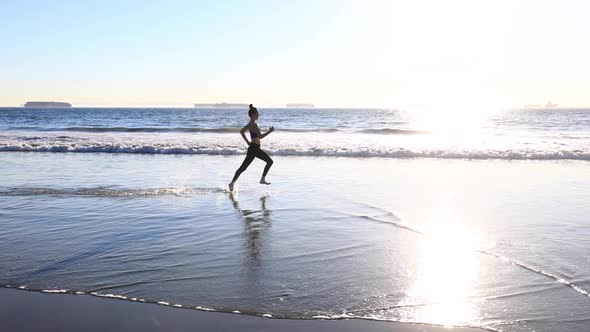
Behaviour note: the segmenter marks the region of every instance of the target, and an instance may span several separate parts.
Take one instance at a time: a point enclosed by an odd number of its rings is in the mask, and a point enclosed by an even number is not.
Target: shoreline
[[[0,290],[0,314],[1,328],[10,331],[76,331],[81,330],[92,331],[238,331],[335,331],[342,332],[359,330],[373,332],[389,331],[404,332],[433,332],[448,331],[469,332],[486,331],[479,328],[447,327],[434,325],[353,319],[324,320],[320,319],[305,320],[287,319],[271,319],[250,315],[219,312],[208,312],[196,309],[188,310],[174,310],[180,308],[154,303],[136,303],[126,300],[96,296],[87,296],[71,294],[48,294],[37,291],[2,286]]]

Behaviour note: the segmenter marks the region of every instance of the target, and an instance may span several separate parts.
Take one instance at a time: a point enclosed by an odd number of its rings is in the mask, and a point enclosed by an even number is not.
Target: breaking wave
[[[265,147],[266,151],[272,155],[285,156],[342,157],[365,158],[427,158],[450,159],[494,159],[517,160],[590,160],[590,152],[579,150],[540,151],[540,150],[458,150],[430,149],[416,150],[400,148],[373,148],[369,146],[352,148],[335,146],[302,148],[280,147],[276,148],[271,147]],[[67,144],[58,142],[52,142],[48,144],[33,144],[21,141],[15,144],[0,145],[0,151],[7,152],[41,152],[64,153],[89,153],[154,154],[189,155],[240,155],[245,153],[243,146],[223,145],[219,144],[201,145],[179,145],[153,144],[143,145],[139,144],[107,143],[93,142],[84,144],[80,142]]]

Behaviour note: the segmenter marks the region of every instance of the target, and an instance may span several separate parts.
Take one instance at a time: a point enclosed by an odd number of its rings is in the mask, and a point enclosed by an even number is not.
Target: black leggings
[[[235,182],[241,174],[243,172],[244,172],[254,159],[256,157],[266,162],[266,165],[264,169],[263,176],[264,177],[266,176],[269,170],[273,163],[273,160],[265,152],[261,150],[260,145],[253,143],[251,143],[247,151],[246,157],[242,164],[235,173],[234,177],[232,182]]]

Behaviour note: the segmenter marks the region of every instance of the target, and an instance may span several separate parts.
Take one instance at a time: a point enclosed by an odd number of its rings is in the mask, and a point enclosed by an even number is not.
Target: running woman
[[[266,181],[265,177],[273,163],[273,161],[268,154],[261,150],[260,144],[260,140],[274,131],[274,127],[271,126],[266,133],[262,134],[256,122],[258,120],[259,116],[258,110],[250,103],[248,114],[250,118],[249,123],[242,128],[240,132],[243,138],[249,146],[246,156],[241,166],[237,170],[229,186],[229,190],[233,192],[234,185],[241,173],[245,171],[255,157],[267,162],[260,180],[260,184],[270,185],[271,183]],[[248,129],[250,131],[251,143],[245,134]]]

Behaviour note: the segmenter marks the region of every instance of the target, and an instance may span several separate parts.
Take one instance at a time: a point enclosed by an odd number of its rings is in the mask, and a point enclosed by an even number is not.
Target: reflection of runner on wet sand
[[[261,210],[249,210],[240,208],[238,200],[232,191],[229,196],[235,209],[243,215],[244,225],[244,233],[247,241],[246,245],[249,256],[249,260],[247,264],[251,267],[258,267],[260,264],[260,257],[262,249],[262,233],[270,226],[269,219],[271,211],[266,208],[266,200],[269,196],[261,196],[260,198]]]

